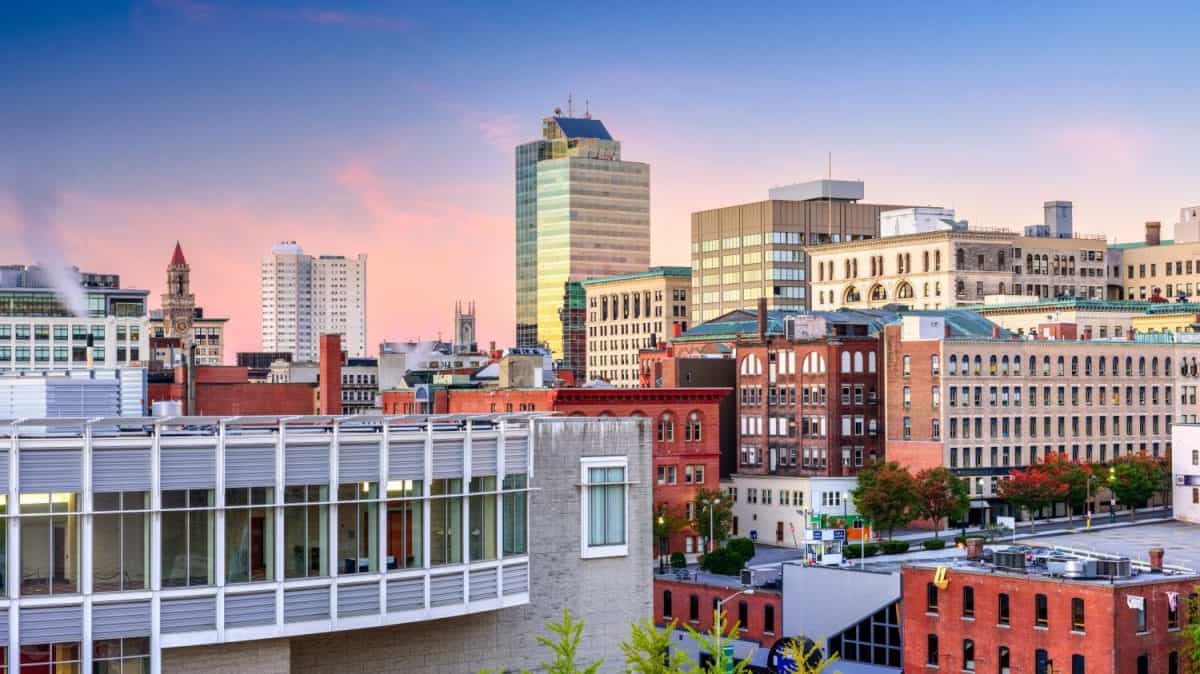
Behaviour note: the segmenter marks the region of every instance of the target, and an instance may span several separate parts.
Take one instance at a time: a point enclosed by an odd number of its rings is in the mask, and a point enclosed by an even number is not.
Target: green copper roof
[[[1045,309],[1140,312],[1152,305],[1147,301],[1099,300],[1095,299],[1073,298],[1061,298],[1044,300],[1038,299],[1000,304],[986,305],[973,305],[969,308],[985,314],[989,312],[1025,309]]]
[[[1108,245],[1108,249],[1114,249],[1123,250],[1144,247],[1147,245],[1144,241],[1135,241],[1133,242],[1116,243]],[[1174,244],[1174,240],[1162,240],[1158,245],[1166,246]]]
[[[691,268],[684,266],[658,266],[649,268],[647,271],[606,277],[590,278],[581,282],[583,286],[593,285],[602,283],[660,277],[682,277],[691,278]]]

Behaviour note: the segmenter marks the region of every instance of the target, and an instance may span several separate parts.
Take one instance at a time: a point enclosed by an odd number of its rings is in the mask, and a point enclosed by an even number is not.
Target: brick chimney
[[[1153,573],[1162,573],[1163,567],[1164,549],[1160,547],[1154,547],[1149,550],[1149,556],[1151,571]]]
[[[969,560],[976,561],[983,557],[985,539],[976,537],[969,537],[965,539],[964,546],[966,551],[966,555]]]
[[[319,401],[319,413],[323,415],[342,415],[341,395],[342,391],[341,381],[342,361],[342,356],[340,334],[322,334],[320,340],[319,383],[318,387]]]
[[[1161,222],[1155,221],[1149,221],[1145,223],[1145,244],[1148,246],[1155,246],[1160,245],[1161,237]]]
[[[758,300],[757,323],[757,332],[759,342],[765,342],[767,327],[767,299],[761,296]]]

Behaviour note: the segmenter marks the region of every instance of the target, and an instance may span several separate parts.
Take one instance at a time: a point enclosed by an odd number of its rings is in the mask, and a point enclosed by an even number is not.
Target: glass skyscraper
[[[548,345],[556,359],[564,358],[562,314],[565,284],[590,278],[643,271],[649,266],[650,239],[649,222],[649,165],[620,160],[620,143],[612,138],[601,121],[593,119],[555,116],[543,119],[543,138],[516,147],[516,274],[517,346]]]

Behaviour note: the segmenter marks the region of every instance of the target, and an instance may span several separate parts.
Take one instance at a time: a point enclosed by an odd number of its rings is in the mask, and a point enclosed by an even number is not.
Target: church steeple
[[[186,266],[187,264],[185,257],[182,250],[180,242],[177,240],[173,255],[168,266]]]

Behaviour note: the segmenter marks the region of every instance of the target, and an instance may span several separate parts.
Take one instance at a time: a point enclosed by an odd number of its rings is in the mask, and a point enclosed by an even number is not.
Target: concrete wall
[[[534,443],[535,462],[530,501],[531,605],[453,619],[295,639],[291,643],[292,672],[424,673],[475,672],[483,668],[505,671],[535,667],[550,654],[535,641],[547,621],[560,619],[565,607],[586,624],[580,650],[582,662],[605,658],[601,672],[621,672],[620,642],[627,638],[630,623],[652,617],[651,446],[649,421],[644,419],[562,419],[539,424]],[[580,456],[629,456],[628,556],[599,559],[580,558]]]

